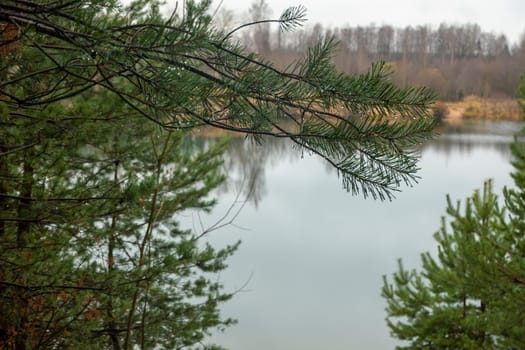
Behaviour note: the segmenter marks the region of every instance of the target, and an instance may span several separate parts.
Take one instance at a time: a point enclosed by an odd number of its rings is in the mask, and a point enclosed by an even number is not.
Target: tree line
[[[393,71],[392,80],[400,86],[429,86],[437,92],[442,100],[455,101],[472,94],[483,97],[514,97],[518,86],[520,76],[525,70],[525,36],[517,43],[511,43],[505,35],[484,31],[477,23],[453,24],[442,23],[438,26],[424,25],[397,27],[389,25],[345,26],[325,27],[320,24],[302,28],[286,36],[268,23],[261,23],[249,33],[244,33],[241,39],[244,44],[281,65],[286,66],[320,38],[334,36],[341,44],[333,60],[340,70],[353,74],[363,73],[374,61],[386,61]],[[264,0],[258,0],[253,3],[249,10],[250,19],[259,21],[272,11]],[[222,15],[227,17],[227,10]]]

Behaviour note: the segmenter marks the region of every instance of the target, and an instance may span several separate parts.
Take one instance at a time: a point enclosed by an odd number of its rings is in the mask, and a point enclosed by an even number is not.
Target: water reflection
[[[257,207],[267,192],[266,178],[265,174],[267,170],[275,167],[281,162],[292,162],[308,156],[302,153],[286,140],[277,138],[269,138],[265,139],[263,146],[254,143],[241,137],[233,137],[225,157],[225,167],[228,179],[219,192],[223,194],[229,192],[241,192],[244,198]],[[478,121],[474,120],[452,125],[444,123],[437,128],[438,136],[433,140],[422,145],[422,152],[429,151],[448,157],[460,154],[466,156],[477,150],[493,150],[508,160],[510,156],[509,143],[512,142],[514,134],[518,132],[525,124],[521,122],[503,121]],[[335,170],[328,163],[324,163],[323,167],[328,174],[335,174]],[[198,138],[201,145],[211,141],[206,138]]]
[[[248,230],[231,227],[216,232],[208,238],[212,245],[223,246],[240,239],[244,242],[220,278],[229,291],[241,290],[223,309],[224,314],[238,319],[240,323],[222,334],[213,335],[213,340],[232,350],[359,349],[376,350],[393,349],[396,343],[390,338],[384,320],[384,305],[380,296],[381,276],[395,271],[397,258],[403,257],[406,267],[418,267],[420,252],[436,250],[432,235],[438,229],[445,207],[445,194],[450,193],[453,199],[463,199],[490,177],[495,178],[495,191],[510,183],[508,146],[513,136],[523,125],[518,123],[481,123],[459,126],[443,126],[437,139],[421,148],[421,181],[415,187],[404,189],[393,202],[378,202],[351,195],[342,190],[340,179],[326,172],[325,164],[319,159],[305,155],[303,159],[289,144],[280,140],[269,140],[262,147],[234,139],[226,158],[229,174],[236,178],[221,194],[218,207],[210,216],[201,218],[205,224],[213,221],[227,211],[242,184],[254,187],[252,205],[247,205],[236,219],[236,224]]]
[[[500,121],[466,121],[457,125],[443,124],[438,129],[439,137],[424,146],[426,148],[431,148],[439,153],[443,153],[447,155],[454,153],[468,154],[477,149],[492,149],[508,159],[510,156],[510,151],[508,145],[512,141],[515,134],[524,126],[524,122]]]

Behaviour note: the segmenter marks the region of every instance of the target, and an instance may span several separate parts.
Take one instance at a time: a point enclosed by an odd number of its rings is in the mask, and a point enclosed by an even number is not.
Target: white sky
[[[525,0],[383,0],[265,0],[273,11],[273,17],[278,18],[284,9],[293,5],[304,5],[308,11],[308,24],[314,24],[318,22],[326,26],[359,25],[367,25],[373,23],[377,25],[388,24],[398,27],[422,25],[426,24],[437,25],[442,22],[453,24],[475,23],[480,25],[483,31],[505,34],[511,43],[515,43],[525,31]],[[222,6],[239,14],[246,13],[252,2],[251,0],[222,0]],[[214,0],[215,4],[220,4],[221,0]],[[167,0],[172,3],[177,0]]]

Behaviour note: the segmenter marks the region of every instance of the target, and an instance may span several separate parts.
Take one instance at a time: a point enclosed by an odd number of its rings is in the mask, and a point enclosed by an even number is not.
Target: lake
[[[269,140],[260,147],[235,139],[226,158],[228,173],[234,179],[219,193],[219,204],[211,215],[188,215],[183,218],[186,224],[202,222],[207,227],[229,212],[229,219],[242,207],[233,224],[213,232],[208,239],[215,246],[223,246],[241,240],[242,244],[220,277],[227,291],[237,291],[236,296],[222,307],[224,317],[236,318],[240,323],[212,337],[212,341],[232,350],[304,350],[393,349],[398,342],[390,337],[385,322],[385,304],[380,296],[383,275],[395,272],[397,258],[403,258],[405,267],[418,268],[420,253],[437,249],[432,235],[440,226],[440,218],[445,212],[447,193],[454,200],[462,200],[476,189],[481,188],[485,179],[494,178],[496,191],[512,183],[509,174],[511,170],[509,145],[513,134],[523,127],[522,123],[478,121],[455,126],[445,125],[440,128],[440,136],[422,147],[418,185],[403,188],[392,202],[382,202],[351,195],[343,190],[341,180],[321,159],[300,154],[287,143]],[[252,189],[252,197],[242,206],[247,187]]]

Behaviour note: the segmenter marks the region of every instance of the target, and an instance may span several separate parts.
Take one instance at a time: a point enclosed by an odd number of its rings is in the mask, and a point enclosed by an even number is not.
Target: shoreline
[[[441,101],[436,102],[434,107],[436,117],[450,124],[460,123],[466,120],[497,120],[520,121],[525,120],[517,100],[509,98],[483,98],[475,96],[466,96],[463,100],[451,102]]]

